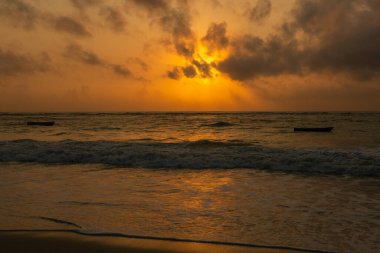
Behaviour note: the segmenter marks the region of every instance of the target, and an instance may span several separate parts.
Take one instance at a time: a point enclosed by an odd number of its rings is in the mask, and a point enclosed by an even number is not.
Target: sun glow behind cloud
[[[240,110],[242,103],[248,104],[252,104],[252,100],[254,96],[247,87],[238,82],[234,81],[223,75],[215,67],[219,62],[225,59],[228,55],[228,49],[218,50],[211,50],[199,40],[195,47],[194,53],[192,58],[182,57],[172,53],[165,61],[170,66],[177,66],[182,69],[194,61],[203,62],[210,67],[210,76],[202,76],[202,74],[196,67],[197,76],[189,78],[183,75],[177,80],[164,79],[159,82],[158,89],[162,92],[164,99],[174,106],[168,109],[183,110]]]
[[[240,83],[230,79],[217,70],[216,66],[228,56],[228,48],[217,50],[210,48],[199,40],[196,44],[192,58],[181,57],[175,54],[170,55],[166,61],[172,66],[176,66],[181,69],[192,64],[195,61],[209,65],[209,75],[204,75],[200,69],[195,66],[196,76],[187,77],[183,75],[176,80],[163,80],[159,87],[165,95],[165,99],[170,101],[174,106],[180,110],[240,110],[242,104],[254,104],[254,94],[246,87]]]
[[[164,92],[166,99],[174,105],[171,109],[186,110],[239,110],[242,102],[248,103],[252,99],[253,95],[249,93],[247,88],[235,82],[227,80],[220,76],[213,78],[205,78],[183,79],[179,83],[176,81],[166,81],[164,84],[160,85],[160,89]]]

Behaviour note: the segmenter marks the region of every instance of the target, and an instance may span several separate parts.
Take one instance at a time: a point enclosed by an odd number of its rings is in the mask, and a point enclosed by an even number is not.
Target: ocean
[[[380,117],[380,113],[341,113],[245,112],[171,113],[54,113],[24,114],[0,113],[0,230],[23,230],[54,229],[79,230],[84,233],[117,233],[147,237],[159,237],[203,241],[229,242],[319,250],[329,252],[380,252]],[[331,127],[335,127],[331,133],[305,132],[294,132],[293,127]],[[55,120],[55,126],[27,126],[26,121],[46,121]]]

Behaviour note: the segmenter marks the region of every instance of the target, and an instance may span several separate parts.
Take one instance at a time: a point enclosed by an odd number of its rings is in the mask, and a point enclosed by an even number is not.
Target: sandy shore
[[[0,232],[0,252],[14,253],[18,252],[43,253],[48,253],[52,252],[59,253],[64,253],[68,252],[73,253],[79,252],[86,253],[84,252],[99,253],[103,252],[112,253],[125,252],[145,253],[149,252],[156,253],[164,252],[179,253],[217,252],[228,253],[248,253],[252,252],[259,253],[272,253],[277,252],[281,253],[300,252],[300,251],[251,247],[224,245],[218,245],[206,243],[180,242],[161,240],[141,239],[107,236],[84,235],[70,232],[39,232]]]

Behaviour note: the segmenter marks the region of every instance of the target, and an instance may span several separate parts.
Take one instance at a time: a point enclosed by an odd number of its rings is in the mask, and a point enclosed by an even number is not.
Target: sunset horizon
[[[307,252],[336,253],[341,252],[364,253],[380,252],[380,0],[0,0],[0,202],[0,252],[9,253],[122,253],[284,253]]]
[[[373,0],[347,1],[317,1],[281,0],[240,1],[216,0],[212,1],[158,0],[105,1],[99,0],[68,0],[51,3],[42,1],[2,0],[0,4],[0,32],[2,39],[0,43],[0,111],[18,112],[67,111],[293,111],[380,111],[379,65],[377,59],[379,55],[379,4]]]

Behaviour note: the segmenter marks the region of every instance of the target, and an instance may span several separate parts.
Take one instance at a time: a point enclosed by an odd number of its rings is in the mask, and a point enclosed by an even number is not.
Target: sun
[[[195,58],[199,58],[196,60],[202,60],[209,64],[210,64],[217,61],[217,59],[214,54],[210,54],[210,50],[205,46],[203,44],[199,43],[197,48],[197,52]]]
[[[228,50],[224,49],[211,49],[207,47],[207,46],[200,42],[198,42],[196,49],[196,51],[195,58],[199,57],[199,60],[202,59],[209,64],[216,63],[217,63],[225,59],[228,55]]]

